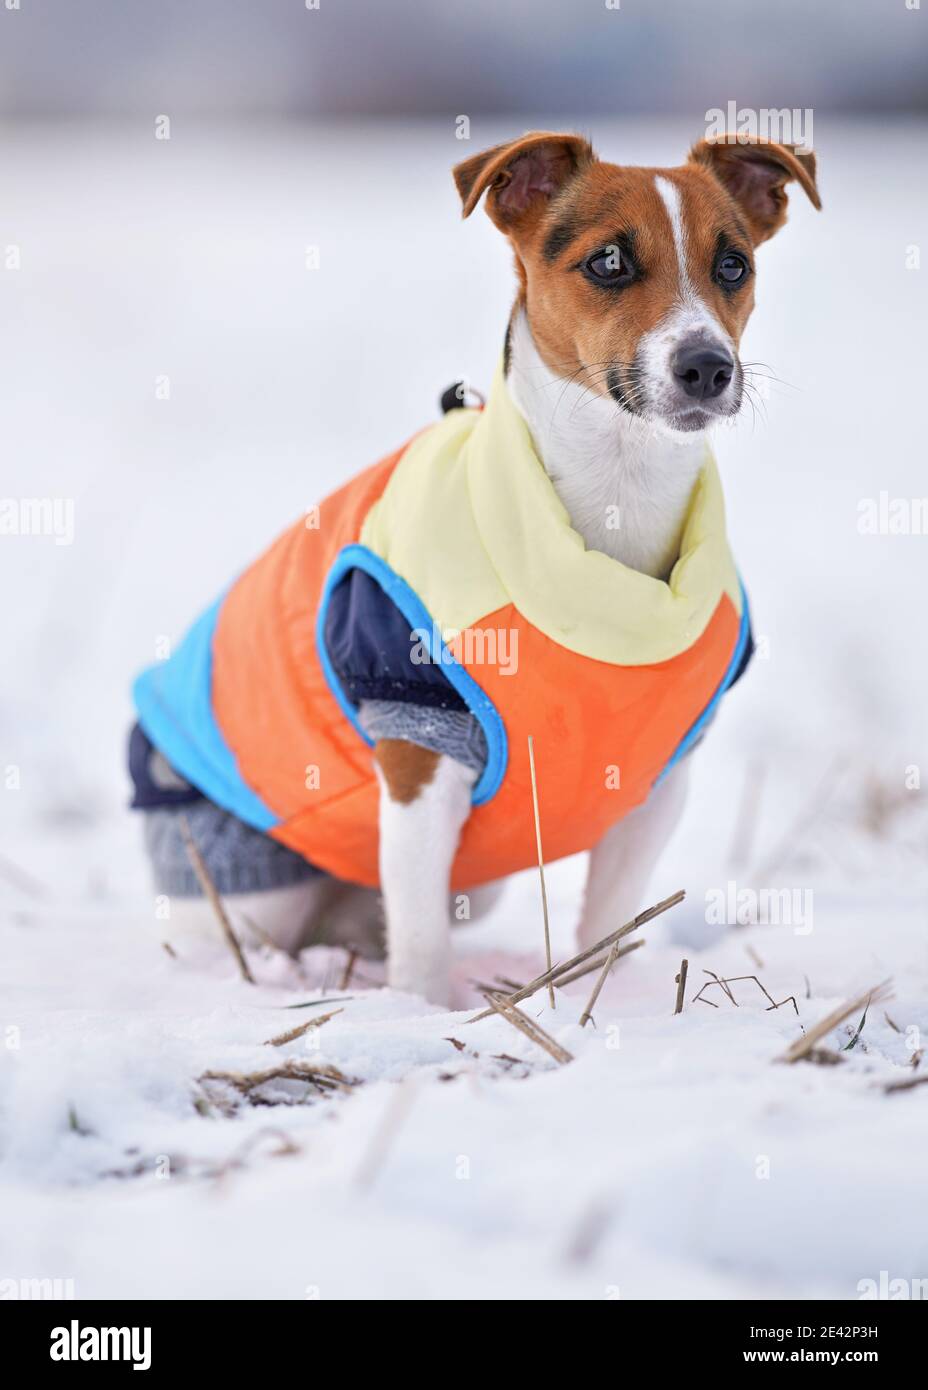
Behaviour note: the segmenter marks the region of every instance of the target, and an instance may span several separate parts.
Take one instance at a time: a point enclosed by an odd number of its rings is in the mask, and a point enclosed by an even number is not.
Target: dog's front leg
[[[374,754],[380,788],[379,841],[380,874],[387,928],[388,980],[391,987],[423,996],[436,1004],[448,1004],[450,991],[450,874],[461,831],[470,811],[474,772],[453,759],[405,740],[383,739],[376,742]]]
[[[686,797],[688,769],[684,760],[652,791],[648,799],[609,829],[591,853],[578,941],[584,950],[615,930],[648,905],[643,899],[653,868],[682,815]]]

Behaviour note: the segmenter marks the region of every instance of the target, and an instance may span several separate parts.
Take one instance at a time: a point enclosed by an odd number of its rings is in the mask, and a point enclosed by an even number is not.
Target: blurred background
[[[0,112],[13,117],[146,115],[161,108],[186,116],[288,117],[446,115],[451,108],[475,114],[541,112],[554,116],[693,113],[734,98],[755,106],[795,106],[853,113],[924,110],[926,102],[924,25],[915,0],[777,0],[705,0],[695,9],[690,0],[477,0],[461,5],[448,0],[260,0],[7,0],[0,51]]]
[[[718,439],[735,543],[764,647],[753,673],[719,722],[715,757],[700,764],[686,860],[717,883],[752,779],[763,784],[755,858],[841,765],[850,802],[838,827],[878,826],[877,857],[920,839],[924,801],[903,791],[904,768],[924,764],[923,537],[859,534],[861,500],[923,493],[924,277],[916,264],[925,229],[926,14],[900,0],[781,0],[776,4],[682,0],[439,2],[306,0],[5,0],[0,7],[0,372],[3,430],[0,497],[55,499],[73,507],[73,544],[41,536],[0,536],[2,679],[0,686],[0,849],[9,865],[0,886],[18,904],[37,884],[72,902],[150,905],[122,766],[130,681],[295,514],[436,416],[439,391],[460,376],[485,385],[495,365],[512,291],[510,253],[482,213],[462,225],[449,171],[466,154],[536,126],[584,129],[606,159],[672,165],[703,132],[712,108],[794,108],[813,115],[824,213],[792,194],[790,225],[760,253],[758,300],[744,352],[772,375],[761,408]],[[834,849],[813,856],[834,869]]]

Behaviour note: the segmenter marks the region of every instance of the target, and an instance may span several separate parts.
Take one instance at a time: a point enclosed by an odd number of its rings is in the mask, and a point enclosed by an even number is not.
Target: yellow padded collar
[[[740,586],[726,538],[723,491],[711,454],[695,487],[678,560],[667,582],[648,577],[595,550],[586,550],[535,451],[528,428],[511,400],[500,366],[484,411],[456,410],[414,440],[396,468],[385,491],[366,518],[360,539],[411,585],[446,635],[474,626],[511,601],[529,622],[558,644],[583,655],[622,666],[662,663],[692,646],[705,629],[724,592],[741,612]]]

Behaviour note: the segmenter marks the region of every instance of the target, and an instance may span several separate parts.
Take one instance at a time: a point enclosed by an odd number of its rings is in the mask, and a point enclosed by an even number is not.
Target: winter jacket
[[[500,371],[484,410],[456,409],[396,452],[351,480],[283,534],[200,618],[171,657],[143,672],[133,687],[139,723],[169,764],[206,796],[340,878],[376,886],[378,794],[370,746],[357,713],[361,699],[395,699],[470,711],[480,723],[488,750],[454,865],[451,886],[465,888],[530,866],[536,855],[526,739],[534,737],[544,851],[548,860],[591,848],[608,828],[644,800],[656,782],[698,739],[753,650],[748,605],[729,550],[719,476],[709,455],[694,490],[677,563],[667,582],[651,578],[584,546],[542,465]]]

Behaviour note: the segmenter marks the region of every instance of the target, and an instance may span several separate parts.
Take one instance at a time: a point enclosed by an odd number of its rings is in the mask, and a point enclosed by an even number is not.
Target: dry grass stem
[[[693,998],[692,1002],[703,1002],[709,1004],[714,1008],[719,1006],[704,997],[704,991],[714,985],[718,985],[736,1008],[739,1006],[729,986],[733,983],[749,980],[754,982],[770,1002],[766,1011],[776,1010],[788,1003],[792,1003],[795,1013],[799,1014],[798,1005],[794,996],[788,996],[781,1001],[776,1002],[756,975],[746,975],[734,977],[720,978],[713,971],[705,970],[712,978],[704,984]]]
[[[674,979],[677,985],[677,989],[675,1002],[674,1015],[681,1014],[683,1010],[685,991],[688,969],[688,959],[682,958],[680,970]]]
[[[719,977],[711,970],[705,969],[704,973],[710,975],[715,983],[719,984],[725,994],[731,1002],[733,1006],[738,1007],[733,993],[729,987],[727,981]]]
[[[805,1060],[813,1064],[827,1066],[840,1065],[843,1059],[839,1053],[825,1047],[814,1047],[807,1055]]]
[[[893,1082],[886,1084],[883,1089],[886,1094],[902,1091],[910,1090],[914,1088],[928,1083],[928,1074]]]
[[[585,964],[568,974],[557,978],[555,982],[556,988],[560,989],[580,978],[602,968],[608,958],[608,954]],[[615,952],[616,961],[642,947],[646,945],[645,941],[641,939],[618,947]]]
[[[501,994],[488,992],[485,996],[492,1011],[499,1013],[510,1024],[549,1054],[554,1060],[563,1065],[573,1060],[573,1056],[533,1020],[513,1005],[511,1001]]]
[[[346,963],[341,978],[337,987],[343,989],[348,989],[354,969],[360,954],[355,948],[348,951]]]
[[[322,1094],[338,1091],[347,1091],[360,1083],[347,1077],[335,1066],[293,1059],[274,1067],[249,1073],[214,1070],[207,1071],[198,1078],[199,1083],[217,1082],[230,1086],[252,1104],[264,1104],[269,1103],[254,1093],[260,1088],[273,1080],[288,1080],[302,1082],[312,1086]]]
[[[579,1022],[582,1029],[592,1018],[592,1011],[596,1003],[610,971],[615,963],[618,948],[615,944],[611,949],[606,959],[601,972],[597,980],[588,1002]]]
[[[685,890],[679,890],[672,895],[640,913],[633,919],[585,950],[547,971],[508,997],[506,1001],[513,1005],[523,1001],[551,982],[558,984],[562,982],[564,976],[581,964],[593,958],[603,958],[611,946],[630,933],[683,900],[685,896]],[[486,1010],[470,1019],[472,1023],[489,1016],[490,1010]]]
[[[818,1023],[809,1028],[802,1038],[798,1039],[779,1060],[789,1063],[804,1059],[825,1037],[859,1009],[869,1007],[871,1003],[882,1003],[892,997],[891,980],[886,980],[835,1009]]]
[[[497,974],[494,978],[497,984],[502,986],[507,992],[516,991],[522,988],[523,982],[514,980]]]
[[[195,874],[217,917],[228,945],[236,960],[243,979],[250,984],[255,983],[239,943],[235,935],[221,899],[193,837],[186,815],[182,814],[179,819],[182,836]]]
[[[264,1045],[278,1047],[282,1046],[304,1035],[314,1029],[318,1028],[337,1015],[344,1011],[341,1009],[337,1009],[325,1014],[314,1018],[266,1041]]]
[[[546,965],[549,973],[552,965],[551,956],[548,906],[545,882],[536,773],[535,767],[533,737],[528,735],[528,746],[536,843],[542,898]],[[555,1008],[554,986],[549,979],[548,983],[549,1001],[551,1008]]]

